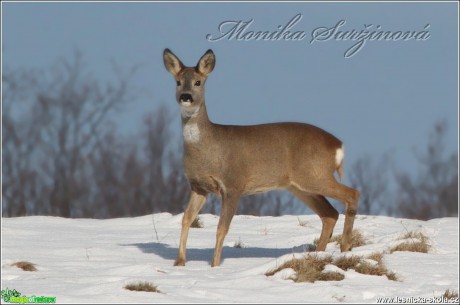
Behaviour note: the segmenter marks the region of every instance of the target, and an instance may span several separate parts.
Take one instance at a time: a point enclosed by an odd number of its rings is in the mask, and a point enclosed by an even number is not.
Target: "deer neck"
[[[209,132],[212,128],[212,124],[209,119],[206,109],[205,103],[203,102],[200,107],[200,108],[193,112],[188,112],[181,109],[182,119],[183,138],[185,144],[197,144],[199,143],[209,136]]]

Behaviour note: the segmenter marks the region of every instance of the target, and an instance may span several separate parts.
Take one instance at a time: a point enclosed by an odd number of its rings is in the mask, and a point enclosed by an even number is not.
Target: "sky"
[[[216,67],[207,80],[206,102],[210,120],[224,124],[248,125],[280,121],[298,121],[316,125],[334,134],[346,144],[346,166],[367,155],[377,158],[388,152],[392,153],[399,167],[415,171],[414,149],[423,149],[436,121],[445,120],[449,123],[447,150],[458,153],[458,8],[457,2],[445,3],[324,3],[234,3],[89,2],[35,3],[2,2],[2,66],[4,70],[29,69],[46,69],[62,58],[71,59],[76,49],[82,53],[88,70],[101,82],[113,79],[112,60],[124,70],[139,67],[131,80],[139,91],[138,97],[122,107],[115,119],[117,131],[132,135],[139,130],[144,116],[164,103],[175,113],[172,127],[177,136],[180,132],[180,113],[175,100],[175,82],[163,66],[162,51],[169,47],[187,66],[194,66],[207,49],[212,49],[216,56]],[[345,56],[347,50],[360,41],[326,36],[335,29],[339,31],[388,31],[394,35],[399,31],[418,33],[418,38],[368,41],[350,57]],[[276,31],[291,26],[292,37],[266,41],[227,35],[223,35],[238,24],[248,24],[244,31]]]

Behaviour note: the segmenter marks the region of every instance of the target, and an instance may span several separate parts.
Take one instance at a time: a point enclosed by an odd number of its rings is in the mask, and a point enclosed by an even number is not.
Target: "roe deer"
[[[163,55],[165,68],[174,76],[177,83],[176,98],[181,110],[184,146],[183,162],[185,174],[191,186],[191,196],[182,220],[182,226],[178,256],[174,265],[183,266],[186,260],[186,244],[190,226],[202,208],[209,192],[221,196],[222,206],[217,230],[215,249],[212,263],[213,267],[220,265],[223,242],[235,213],[241,196],[278,189],[287,189],[308,206],[322,219],[322,230],[316,251],[324,251],[331,236],[339,214],[325,197],[330,197],[342,202],[347,207],[341,245],[341,252],[351,250],[351,235],[359,198],[359,192],[340,183],[334,178],[335,171],[342,178],[344,151],[343,143],[332,135],[318,127],[301,123],[277,123],[248,126],[218,125],[210,121],[207,114],[205,102],[205,86],[207,77],[215,67],[215,54],[209,49],[200,59],[196,67],[186,67],[169,49],[165,49]]]

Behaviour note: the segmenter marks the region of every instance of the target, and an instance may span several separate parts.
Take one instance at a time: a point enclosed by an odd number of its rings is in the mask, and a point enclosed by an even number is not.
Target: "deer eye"
[[[200,86],[201,85],[201,81],[199,80],[198,80],[195,82],[195,86]]]
[[[178,87],[179,85],[180,87],[181,83],[178,79],[176,82]]]

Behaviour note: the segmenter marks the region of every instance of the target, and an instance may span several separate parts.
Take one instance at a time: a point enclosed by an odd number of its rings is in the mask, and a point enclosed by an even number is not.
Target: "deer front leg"
[[[182,220],[182,225],[180,241],[179,249],[177,258],[173,266],[184,266],[186,259],[186,244],[188,236],[189,229],[192,223],[202,208],[206,200],[206,196],[197,193],[192,190],[190,199]]]
[[[234,195],[226,195],[222,197],[222,207],[216,235],[216,242],[214,254],[211,267],[216,267],[220,265],[223,242],[228,232],[230,224],[235,213],[237,209],[239,198],[239,194],[238,196]]]

